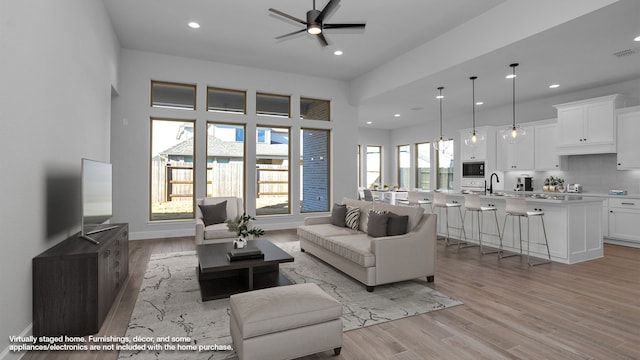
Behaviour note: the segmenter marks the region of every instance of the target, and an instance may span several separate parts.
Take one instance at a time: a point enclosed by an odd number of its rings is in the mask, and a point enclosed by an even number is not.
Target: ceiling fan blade
[[[304,21],[300,19],[285,13],[275,9],[271,8],[269,8],[269,11],[281,16],[297,22],[302,24],[306,25],[308,24]]]
[[[276,37],[275,39],[281,39],[287,37],[304,32],[306,32],[306,29],[301,29],[287,34]]]
[[[365,28],[366,24],[364,23],[357,24],[353,23],[355,24],[323,24],[323,28],[325,29],[329,29],[348,28]]]
[[[318,16],[315,21],[321,23],[325,18],[331,14],[340,1],[341,0],[330,0],[328,4],[326,5]]]
[[[329,44],[327,40],[322,33],[321,33],[317,35],[317,37],[320,43],[323,47],[328,46]]]

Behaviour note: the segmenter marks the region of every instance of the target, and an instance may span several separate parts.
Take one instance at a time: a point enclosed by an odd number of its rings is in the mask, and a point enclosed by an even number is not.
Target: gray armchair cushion
[[[213,205],[198,205],[203,215],[203,219],[205,226],[211,226],[209,225],[224,223],[227,218],[227,200]]]

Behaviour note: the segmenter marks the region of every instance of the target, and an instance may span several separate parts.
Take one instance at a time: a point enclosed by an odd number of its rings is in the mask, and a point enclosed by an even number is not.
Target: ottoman
[[[335,355],[339,355],[342,345],[342,305],[312,282],[264,289],[232,295],[230,299],[230,330],[235,350],[240,360],[292,359],[333,349]]]

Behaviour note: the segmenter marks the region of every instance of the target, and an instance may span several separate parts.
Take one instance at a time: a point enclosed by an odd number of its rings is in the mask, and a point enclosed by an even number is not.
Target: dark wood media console
[[[98,332],[117,295],[128,276],[129,259],[128,242],[128,224],[115,224],[116,228],[91,235],[100,244],[94,244],[76,235],[65,240],[34,258],[32,262],[33,270],[33,336],[58,336],[62,335],[79,336],[94,334]]]

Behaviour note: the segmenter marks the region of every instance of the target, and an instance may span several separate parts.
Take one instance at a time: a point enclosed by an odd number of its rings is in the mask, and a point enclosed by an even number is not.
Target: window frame
[[[259,123],[261,124],[256,124],[256,129],[261,128],[273,129],[274,128],[287,130],[288,137],[287,146],[287,159],[288,163],[287,174],[287,204],[288,212],[268,214],[258,214],[258,208],[257,203],[259,188],[257,172],[258,170],[258,160],[257,145],[259,144],[257,141],[257,130],[256,133],[256,138],[254,139],[256,146],[255,161],[256,159],[256,174],[255,178],[256,192],[256,216],[271,216],[292,215],[292,190],[292,176],[291,137],[292,127],[287,125],[272,125]]]
[[[300,127],[300,159],[302,162],[303,152],[303,131],[321,131],[327,133],[326,153],[327,159],[325,159],[326,167],[326,177],[327,188],[325,208],[323,210],[319,210],[303,211],[302,208],[304,197],[302,196],[304,183],[303,184],[304,177],[303,179],[304,174],[301,170],[301,177],[300,181],[301,183],[300,194],[301,192],[300,201],[300,213],[304,214],[320,212],[326,212],[330,211],[332,182],[331,184],[331,163],[332,159],[331,152],[331,139],[332,133],[331,129]],[[301,163],[301,168],[303,165]]]
[[[246,132],[247,124],[243,123],[224,122],[208,120],[206,123],[206,130],[207,128],[206,136],[207,142],[205,148],[206,153],[205,162],[206,166],[205,169],[205,196],[209,196],[208,190],[209,182],[208,176],[209,168],[208,170],[209,165],[208,161],[209,157],[209,126],[222,125],[237,127],[242,128],[243,134],[243,151],[242,182],[243,180],[242,193],[243,207],[246,208],[247,179],[247,143]],[[219,196],[225,196],[224,194]],[[234,196],[232,195],[226,195],[229,196]]]
[[[409,189],[411,185],[411,148],[410,144],[404,144],[402,145],[397,145],[397,183],[398,187],[401,188]],[[401,169],[402,171],[401,162],[401,152],[402,154],[401,148],[405,147],[408,153],[408,159],[409,163],[407,168],[408,170],[407,178],[408,186],[404,187],[401,180]]]
[[[212,86],[207,86],[206,95],[206,111],[208,112],[228,114],[238,114],[247,115],[247,90],[240,90],[224,88]],[[233,93],[238,94],[242,94],[243,98],[243,107],[242,112],[232,111],[216,110],[212,110],[209,108],[210,92],[213,90],[218,90],[221,92]]]
[[[256,112],[256,116],[268,117],[281,118],[286,118],[291,119],[291,96],[289,95],[276,94],[263,92],[256,92],[256,106],[255,110]],[[270,97],[275,98],[286,98],[288,105],[287,116],[265,113],[260,113],[258,101],[260,96]]]
[[[414,186],[418,189],[425,190],[432,190],[432,186],[431,177],[433,168],[432,163],[432,155],[431,151],[432,147],[432,142],[423,142],[421,143],[416,143],[415,146],[416,152],[415,150],[415,155],[414,160],[415,158],[416,177],[415,175],[416,186]],[[420,146],[424,146],[428,149],[429,159],[429,180],[427,189],[421,187],[422,182],[421,181],[421,173],[420,171],[421,167],[419,166],[420,160],[419,156],[420,154]]]
[[[369,184],[368,176],[371,171],[369,171],[369,148],[379,148],[378,155],[379,159],[378,160],[378,177],[380,182],[378,184],[379,188],[382,188],[384,183],[383,174],[382,161],[383,155],[382,153],[383,149],[382,145],[367,145],[366,148],[366,176],[367,177],[366,184],[367,187],[371,187],[374,183]]]
[[[330,122],[331,120],[331,100],[306,97],[301,96],[300,99],[300,113],[299,115],[301,120],[308,120],[325,121]],[[302,109],[303,101],[319,102],[326,103],[327,113],[327,118],[325,119],[311,118],[304,118],[302,113]]]
[[[156,80],[151,80],[150,87],[150,108],[160,108],[169,109],[182,110],[197,111],[197,85],[189,83],[182,83],[166,81]],[[193,88],[193,109],[187,108],[176,107],[166,106],[154,106],[154,91],[155,93],[154,84],[162,85],[178,87],[189,88]]]

